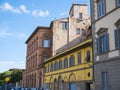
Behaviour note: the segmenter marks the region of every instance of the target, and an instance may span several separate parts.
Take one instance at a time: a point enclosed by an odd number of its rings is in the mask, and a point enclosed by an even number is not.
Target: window
[[[104,34],[103,35],[98,37],[97,40],[97,54],[106,53],[108,50],[109,52],[109,35],[106,33]]]
[[[68,68],[68,59],[66,57],[64,60],[64,68]]]
[[[116,49],[120,48],[120,29],[116,29],[114,32],[115,36],[115,47]]]
[[[98,3],[98,17],[101,17],[105,15],[105,1],[103,0],[99,0]]]
[[[90,62],[90,57],[91,59],[90,55],[90,51],[91,50],[87,51],[86,56],[86,61],[89,62]]]
[[[53,63],[51,63],[51,71],[53,71],[53,67],[54,69],[53,64]]]
[[[64,30],[68,30],[69,28],[69,23],[67,22],[63,22],[62,25],[62,29]]]
[[[55,62],[54,65],[54,70],[57,70],[57,62]]]
[[[71,56],[70,59],[70,66],[74,66],[74,56]]]
[[[48,63],[48,73],[50,70],[50,65]]]
[[[86,33],[86,30],[82,29],[82,34],[85,35],[86,35],[87,31]]]
[[[49,53],[47,52],[43,52],[43,62],[48,59],[49,55]]]
[[[43,40],[42,42],[42,46],[45,48],[49,48],[50,46],[50,40]]]
[[[79,52],[78,55],[78,64],[81,64],[81,52]]]
[[[102,86],[103,90],[108,90],[108,79],[107,72],[102,72]]]
[[[120,0],[116,0],[116,5],[119,6],[120,6]]]
[[[79,13],[79,19],[82,20],[83,18],[83,14],[81,13]]]
[[[45,73],[47,72],[47,68],[46,65],[44,69]]]
[[[62,69],[62,61],[60,59],[59,64],[59,69]]]
[[[78,36],[80,34],[80,30],[81,29],[77,28],[76,33]]]

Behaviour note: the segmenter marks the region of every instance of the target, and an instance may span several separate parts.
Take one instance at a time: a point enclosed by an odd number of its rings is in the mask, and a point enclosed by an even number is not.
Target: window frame
[[[104,90],[108,90],[108,72],[102,72],[102,89]]]
[[[82,20],[83,20],[83,13],[79,13],[79,19]]]
[[[98,18],[100,18],[104,16],[106,12],[106,4],[105,0],[100,0],[98,1],[97,2],[97,14]]]
[[[119,7],[120,5],[120,0],[116,0],[116,7]]]
[[[64,68],[68,68],[68,58],[65,58],[64,61]]]
[[[90,62],[91,60],[91,51],[89,49],[86,53],[86,62]]]
[[[97,36],[99,37],[95,39],[97,40],[96,43],[97,48],[96,46],[97,50],[96,48],[97,51],[97,54],[103,54],[108,52],[109,50],[109,45],[110,47],[109,40],[109,34],[106,32],[101,33],[100,35]],[[105,40],[100,40],[103,39]],[[104,49],[104,50],[103,51],[103,49]]]
[[[62,69],[62,60],[59,60],[59,70]]]
[[[65,30],[69,30],[69,22],[62,22],[62,29]]]
[[[42,42],[42,47],[45,48],[50,48],[50,39],[43,39]],[[48,43],[47,44],[47,45],[44,44]],[[46,43],[44,42],[47,41]]]
[[[71,67],[75,65],[75,58],[73,54],[70,58],[70,65],[69,66]]]
[[[77,28],[76,30],[76,34],[79,35],[81,31],[80,28]]]
[[[120,29],[116,29],[114,32],[115,40],[115,49],[120,49]]]
[[[82,63],[81,59],[82,61],[82,54],[83,53],[79,52],[77,53],[78,63],[79,64],[81,64]]]

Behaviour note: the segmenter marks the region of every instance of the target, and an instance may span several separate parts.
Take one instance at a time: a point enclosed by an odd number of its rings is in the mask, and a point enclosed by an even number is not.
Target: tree
[[[22,80],[22,70],[14,70],[11,74],[11,82],[13,83],[20,82],[18,81]]]
[[[0,86],[6,83],[5,80],[6,77],[10,77],[11,76],[11,72],[9,71],[5,71],[7,72],[0,73]]]

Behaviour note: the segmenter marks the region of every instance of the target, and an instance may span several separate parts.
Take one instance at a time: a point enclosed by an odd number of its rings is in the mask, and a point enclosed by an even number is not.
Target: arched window
[[[58,90],[63,90],[62,87],[62,78],[63,77],[59,76],[58,81]]]
[[[55,78],[54,83],[54,90],[58,90],[57,80]]]
[[[70,67],[73,66],[74,66],[74,58],[73,54],[70,58]]]
[[[65,58],[64,61],[64,68],[68,68],[68,58]]]

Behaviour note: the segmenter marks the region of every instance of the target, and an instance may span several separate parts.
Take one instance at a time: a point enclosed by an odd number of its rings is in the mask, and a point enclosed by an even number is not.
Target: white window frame
[[[50,40],[48,39],[49,40],[45,39],[42,41],[42,46],[45,48],[50,48]]]

